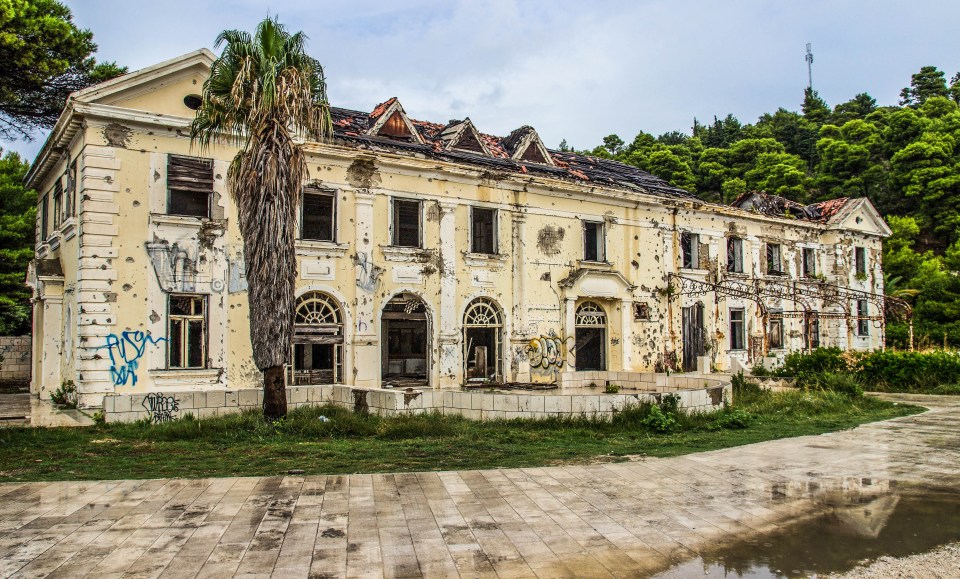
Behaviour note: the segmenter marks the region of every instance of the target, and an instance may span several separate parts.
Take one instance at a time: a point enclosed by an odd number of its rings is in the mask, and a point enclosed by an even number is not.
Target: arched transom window
[[[468,307],[465,313],[464,320],[464,325],[472,327],[500,327],[502,324],[501,313],[498,307],[487,298],[477,298]]]
[[[295,324],[317,326],[317,325],[342,326],[339,308],[331,296],[320,292],[308,292],[299,298],[297,303]]]
[[[606,315],[602,307],[593,302],[585,302],[577,308],[575,320],[576,326],[585,327],[602,327],[606,325]]]

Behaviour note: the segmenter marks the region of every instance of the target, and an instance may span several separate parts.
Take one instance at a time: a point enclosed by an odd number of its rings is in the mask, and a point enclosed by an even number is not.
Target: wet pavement
[[[752,570],[758,558],[751,553],[801,551],[811,543],[873,545],[886,552],[892,549],[869,540],[900,532],[900,519],[920,520],[901,533],[911,534],[957,512],[952,500],[960,482],[960,397],[908,397],[932,409],[926,413],[825,435],[781,440],[675,458],[532,469],[337,476],[0,484],[0,576],[187,577],[294,577],[381,576],[578,577],[711,575],[712,570]],[[757,576],[810,574],[800,557],[767,561]],[[930,548],[952,536],[948,528],[941,536],[905,546],[906,551]]]
[[[0,426],[13,426],[62,427],[89,426],[94,424],[92,418],[82,411],[75,409],[60,408],[47,401],[39,399],[28,393],[0,394]]]

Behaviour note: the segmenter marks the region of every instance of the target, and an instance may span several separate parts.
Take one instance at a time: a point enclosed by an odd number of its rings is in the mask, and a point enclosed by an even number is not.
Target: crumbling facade
[[[406,385],[452,388],[475,382],[552,382],[561,372],[687,369],[723,370],[794,350],[824,346],[869,350],[883,347],[881,242],[890,230],[867,200],[839,200],[801,209],[760,193],[743,197],[732,208],[707,203],[632,166],[546,148],[533,128],[521,127],[503,139],[482,133],[467,119],[438,125],[411,118],[395,98],[367,113],[333,108],[335,139],[329,143],[305,143],[310,173],[298,227],[299,282],[295,337],[288,374],[289,384]],[[225,177],[235,150],[214,147],[203,159],[189,141],[189,125],[214,54],[201,50],[75,93],[28,174],[28,185],[40,191],[36,257],[29,279],[35,290],[33,391],[44,397],[67,379],[76,383],[81,404],[95,407],[109,394],[256,388],[260,377],[251,357],[242,247],[233,200],[226,194]]]

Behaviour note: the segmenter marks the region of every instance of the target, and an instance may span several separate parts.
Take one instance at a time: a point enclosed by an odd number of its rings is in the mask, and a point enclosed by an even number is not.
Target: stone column
[[[436,322],[439,330],[439,352],[437,382],[434,387],[451,387],[460,385],[463,380],[463,357],[459,347],[460,337],[460,319],[456,305],[457,270],[456,259],[457,248],[456,243],[456,202],[444,201],[439,203],[441,213],[439,249],[441,262],[440,283],[440,304]]]
[[[525,255],[525,231],[524,224],[526,220],[525,214],[518,212],[511,212],[512,220],[511,273],[513,277],[512,282],[512,308],[508,315],[512,321],[512,334],[509,339],[513,350],[508,353],[507,359],[512,363],[509,369],[511,371],[510,380],[520,382],[530,380],[530,371],[529,360],[524,356],[514,356],[515,351],[525,352],[528,343],[531,338],[528,334],[528,316],[527,303],[524,288],[526,262]],[[505,368],[505,377],[508,368]]]
[[[562,338],[568,351],[575,346],[575,306],[576,298],[572,297],[567,297],[564,302],[564,325]],[[576,371],[575,359],[575,355],[572,356],[568,353],[566,361],[566,371]]]
[[[345,367],[344,381],[349,384],[352,377],[354,386],[379,386],[381,372],[381,365],[378,335],[380,328],[376,327],[375,302],[374,292],[358,286],[356,288],[356,304],[354,310],[355,325],[352,342],[353,356],[353,368]],[[355,212],[355,246],[354,262],[370,268],[374,267],[372,251],[374,238],[373,231],[374,214],[373,210],[374,194],[365,188],[354,190]]]
[[[621,335],[622,361],[621,365],[622,371],[632,371],[632,349],[631,345],[633,336],[632,331],[632,314],[631,310],[632,304],[631,300],[620,299],[621,319]]]

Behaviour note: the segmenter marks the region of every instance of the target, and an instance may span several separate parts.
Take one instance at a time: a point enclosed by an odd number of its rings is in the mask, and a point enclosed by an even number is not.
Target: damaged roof
[[[851,199],[846,197],[830,200],[808,205],[803,205],[780,196],[774,195],[759,191],[751,191],[743,194],[733,201],[732,206],[769,216],[778,217],[790,216],[798,219],[822,223],[826,223],[842,209]]]
[[[398,101],[394,97],[375,107],[371,113],[333,107],[331,109],[335,138],[360,147],[383,149],[400,152],[419,153],[431,158],[473,165],[493,171],[544,176],[662,196],[691,199],[698,199],[695,195],[635,167],[614,161],[574,153],[547,149],[555,165],[511,159],[520,139],[533,129],[525,125],[503,138],[476,131],[488,154],[448,146],[449,129],[456,121],[444,124],[408,119],[424,143],[411,139],[372,134],[371,129],[379,118]]]

